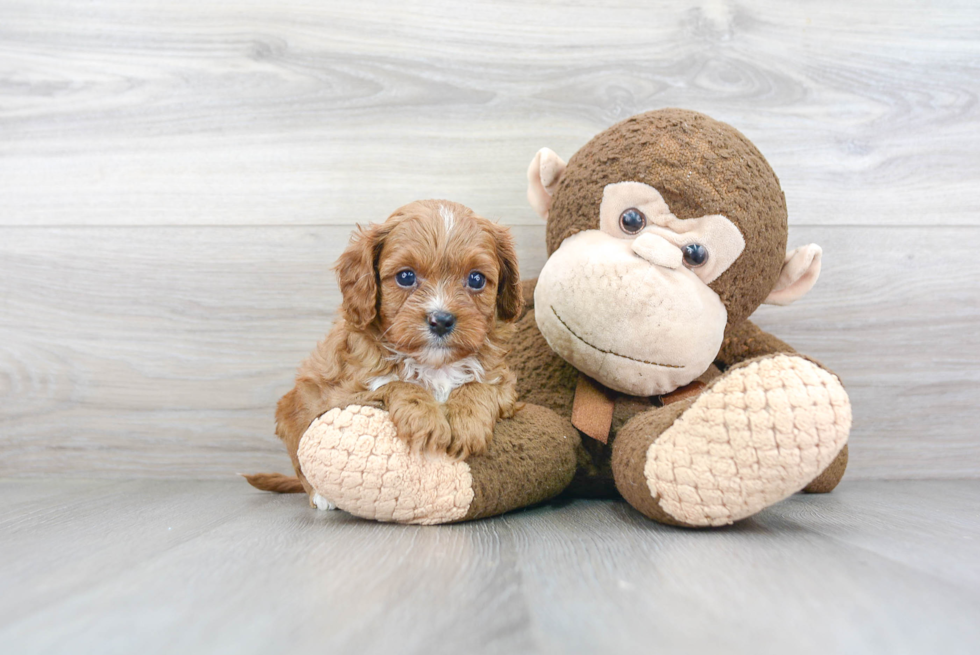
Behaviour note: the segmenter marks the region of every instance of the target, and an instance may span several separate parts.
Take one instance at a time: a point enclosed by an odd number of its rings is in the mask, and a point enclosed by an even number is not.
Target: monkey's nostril
[[[444,336],[453,330],[456,319],[454,315],[448,312],[432,312],[427,317],[427,321],[430,331],[438,336]]]

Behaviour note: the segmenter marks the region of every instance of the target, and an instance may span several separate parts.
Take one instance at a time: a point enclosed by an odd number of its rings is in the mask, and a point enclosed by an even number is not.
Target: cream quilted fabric
[[[420,456],[411,454],[406,444],[396,436],[394,427],[385,411],[370,407],[350,406],[344,409],[333,409],[316,419],[307,430],[300,443],[298,454],[303,472],[316,491],[339,508],[359,517],[380,521],[421,524],[447,523],[465,517],[474,496],[469,465],[441,456]]]
[[[843,387],[834,375],[799,356],[780,355],[734,369],[703,394],[648,450],[644,473],[651,491],[665,511],[682,522],[695,526],[723,525],[748,516],[802,489],[834,460],[847,441],[851,423],[851,408]]]

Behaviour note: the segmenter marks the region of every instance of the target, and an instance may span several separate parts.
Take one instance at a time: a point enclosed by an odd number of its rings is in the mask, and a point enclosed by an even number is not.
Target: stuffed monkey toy
[[[299,458],[304,475],[323,498],[358,517],[423,525],[490,517],[563,494],[597,497],[620,496],[649,519],[682,527],[720,526],[744,519],[798,491],[827,492],[835,488],[846,468],[851,412],[847,394],[835,373],[749,322],[748,317],[761,303],[785,305],[801,297],[814,285],[820,271],[821,249],[812,244],[787,252],[787,208],[777,177],[759,151],[734,128],[693,111],[670,109],[636,115],[600,133],[565,162],[547,148],[538,152],[528,170],[530,204],[547,222],[548,259],[538,278],[524,282],[527,311],[518,323],[509,359],[525,408],[497,424],[489,451],[466,461],[410,455],[382,409],[355,406],[332,410],[315,420],[300,443]]]

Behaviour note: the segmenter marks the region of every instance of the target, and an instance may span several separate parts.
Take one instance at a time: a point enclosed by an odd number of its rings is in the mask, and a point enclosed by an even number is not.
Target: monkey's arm
[[[730,367],[745,361],[763,356],[780,354],[797,355],[812,362],[836,376],[834,372],[813,358],[798,352],[792,347],[776,337],[764,331],[750,321],[746,320],[738,326],[724,339],[716,361],[722,363],[726,367]]]
[[[734,328],[724,340],[716,360],[728,367],[746,360],[766,355],[781,354],[792,354],[796,352],[792,347],[774,336],[762,330],[750,321],[746,320]]]

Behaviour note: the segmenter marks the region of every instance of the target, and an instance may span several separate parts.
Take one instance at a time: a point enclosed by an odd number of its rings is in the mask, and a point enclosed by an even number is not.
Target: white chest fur
[[[437,367],[425,365],[410,357],[401,358],[401,372],[396,375],[381,376],[367,380],[368,389],[375,390],[393,381],[400,380],[419,385],[429,390],[438,402],[444,403],[454,389],[470,382],[482,382],[485,371],[476,357],[470,356],[457,361]]]

